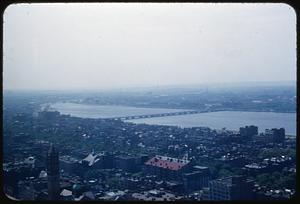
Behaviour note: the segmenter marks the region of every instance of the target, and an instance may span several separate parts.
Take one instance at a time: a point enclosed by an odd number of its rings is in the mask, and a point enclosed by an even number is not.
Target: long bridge
[[[174,116],[183,115],[194,114],[208,112],[206,111],[192,110],[190,111],[185,111],[175,112],[165,113],[149,114],[142,115],[128,116],[118,117],[108,118],[111,119],[129,120],[136,119],[148,118],[159,117]]]

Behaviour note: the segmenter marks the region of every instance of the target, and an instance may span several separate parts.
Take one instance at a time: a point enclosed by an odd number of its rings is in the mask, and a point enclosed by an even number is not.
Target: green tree
[[[226,169],[221,169],[221,171],[220,169],[218,173],[219,177],[226,177],[234,175],[233,172],[230,171]]]
[[[91,169],[93,170],[88,170],[84,175],[84,179],[87,180],[97,179],[101,176],[101,172],[100,171],[96,169]]]
[[[272,179],[270,175],[271,174],[265,173],[257,175],[256,179],[257,181],[260,185],[264,185],[268,184],[268,182]]]

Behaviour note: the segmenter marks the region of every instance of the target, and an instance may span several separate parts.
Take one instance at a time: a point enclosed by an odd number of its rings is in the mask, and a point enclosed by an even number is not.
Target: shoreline
[[[62,114],[66,115],[70,115],[73,117],[87,118],[100,119],[111,119],[125,117],[129,117],[132,115],[130,111],[127,115],[126,112],[121,115],[109,116],[105,117],[100,115],[102,114],[89,116],[88,112],[84,113],[83,115],[76,111],[78,113],[77,114],[71,111],[64,112],[64,110],[62,109],[58,110],[56,107],[55,110],[60,112]],[[247,114],[248,113],[253,114],[258,113],[262,114],[264,113],[269,114],[267,113],[283,114],[287,114],[288,112],[281,113],[283,112],[274,112],[256,111],[252,111],[232,110],[224,110],[218,109],[220,110],[202,110],[201,112],[192,114],[186,114],[189,115],[201,115],[201,113],[207,113],[207,114],[211,113],[211,114],[220,112],[220,115],[223,111],[225,115],[227,111],[229,113],[231,112],[236,115],[240,113],[239,112]],[[132,122],[136,124],[139,124],[144,123],[150,125],[162,125],[177,126],[188,127],[186,128],[193,127],[203,127],[201,124],[197,125],[192,125],[194,124],[189,125],[167,124],[153,124],[141,121],[139,123],[139,120],[148,119],[146,118],[139,118],[135,119],[131,119],[127,121],[125,119],[125,122]],[[74,103],[77,105],[90,106],[101,106],[102,109],[104,109],[105,105],[90,105],[78,103]],[[291,138],[296,138],[297,133],[291,132],[293,133],[288,133],[286,134],[291,135]],[[164,117],[174,117],[179,115],[170,115],[168,116],[161,116]],[[112,108],[113,106],[114,105],[109,105],[106,107]],[[135,116],[142,115],[144,114],[142,113],[140,114],[134,114]],[[136,107],[128,106],[124,107],[134,108]],[[223,129],[221,128],[210,128],[213,129]],[[49,105],[53,108],[53,103]],[[225,129],[230,130],[229,126]],[[234,128],[233,130],[238,130],[238,128]],[[293,113],[288,113],[293,115],[291,116],[294,117]],[[150,117],[154,119],[156,117]],[[256,126],[260,127],[260,124]],[[67,102],[65,103],[69,103],[71,102]],[[209,126],[212,127],[214,126]]]
[[[219,109],[213,110],[203,110],[191,108],[179,108],[161,107],[156,107],[150,106],[152,107],[146,106],[137,106],[121,105],[115,104],[117,105],[111,104],[107,105],[101,104],[93,104],[77,102],[55,102],[58,103],[71,103],[79,105],[94,106],[116,106],[121,107],[136,108],[140,108],[159,109],[168,109],[173,110],[175,109],[185,111],[199,111],[199,113],[220,112],[223,111],[246,112],[257,112],[276,113],[297,113],[297,111],[277,111],[259,110],[239,109],[223,109],[217,110]],[[51,106],[53,103],[50,104],[50,105]],[[43,105],[42,103],[41,105]]]

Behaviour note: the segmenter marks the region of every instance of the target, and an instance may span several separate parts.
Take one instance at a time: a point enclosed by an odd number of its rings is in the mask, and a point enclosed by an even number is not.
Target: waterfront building
[[[256,126],[251,125],[251,126],[240,127],[239,131],[241,136],[248,139],[251,139],[253,136],[258,134],[258,127]]]
[[[284,128],[276,129],[278,128],[274,128],[270,129],[266,129],[265,132],[266,135],[270,135],[272,137],[272,141],[275,143],[283,143],[285,140],[285,130]]]

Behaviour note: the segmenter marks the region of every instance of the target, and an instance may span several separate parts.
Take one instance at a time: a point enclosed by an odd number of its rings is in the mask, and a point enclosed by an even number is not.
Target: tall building
[[[185,191],[185,192],[189,193],[194,191],[202,189],[204,187],[208,187],[208,185],[210,177],[210,172],[208,167],[200,166],[193,166],[192,172],[186,173],[183,174],[183,183]]]
[[[246,138],[251,139],[253,136],[258,134],[258,127],[256,126],[251,125],[251,126],[240,127],[239,131],[242,137]]]
[[[50,148],[47,155],[47,169],[48,187],[48,196],[49,200],[59,200],[60,187],[59,182],[59,155],[57,149],[51,144]]]
[[[276,129],[278,128],[273,128],[270,130],[271,129],[266,129],[265,131],[265,135],[268,136],[270,136],[271,137],[273,142],[276,143],[283,143],[285,140],[285,130],[284,128]]]
[[[249,200],[253,199],[253,193],[252,191],[253,181],[248,181],[242,176],[231,176],[233,177],[229,177],[215,180],[209,182],[209,186],[210,196],[209,200]]]

